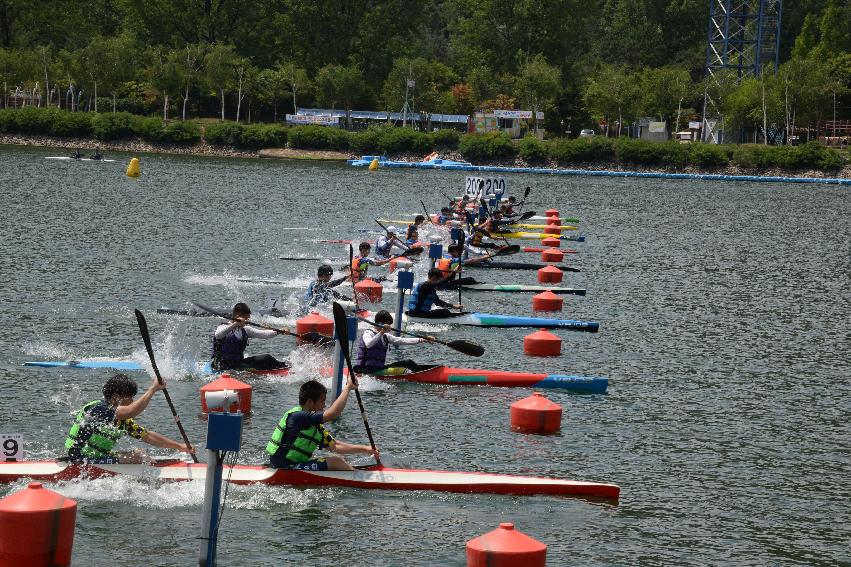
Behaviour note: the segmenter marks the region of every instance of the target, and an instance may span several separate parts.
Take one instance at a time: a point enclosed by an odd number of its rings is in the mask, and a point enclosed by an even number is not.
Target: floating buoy
[[[560,235],[562,231],[559,225],[554,226],[550,225],[544,228],[542,232],[544,234]]]
[[[541,243],[544,247],[555,248],[560,248],[561,242],[560,238],[550,237],[542,239]]]
[[[557,248],[545,248],[541,254],[541,258],[543,262],[561,262],[564,257],[564,252],[563,252]]]
[[[551,434],[560,430],[561,426],[562,410],[561,406],[549,400],[539,392],[535,392],[532,396],[514,402],[510,407],[511,430],[523,433],[544,434]]]
[[[563,276],[563,271],[555,266],[547,266],[538,270],[538,281],[541,283],[558,283],[562,282]]]
[[[221,392],[227,390],[236,392],[237,400],[232,403],[228,409],[229,412],[241,411],[248,414],[251,410],[252,396],[252,387],[248,384],[242,382],[234,378],[227,374],[222,374],[221,377],[205,385],[200,389],[201,399],[201,408],[203,413],[209,413],[210,409],[208,407],[205,394],[208,392]]]
[[[373,303],[381,303],[383,292],[383,287],[372,279],[367,278],[355,284],[354,288],[355,292],[361,300]]]
[[[325,335],[332,336],[334,331],[334,321],[320,315],[316,312],[313,312],[308,315],[297,320],[296,323],[296,333],[300,335],[309,332],[316,332]],[[304,341],[297,339],[297,344],[304,344]]]
[[[545,211],[545,216],[550,217],[554,217],[558,218],[559,216],[559,211],[553,208]]]
[[[140,162],[138,158],[135,157],[131,159],[125,174],[129,177],[135,178],[140,176]]]
[[[524,337],[524,351],[527,355],[534,356],[558,356],[561,354],[562,340],[559,336],[542,329]]]
[[[27,488],[0,500],[0,567],[25,566],[31,567],[66,566],[71,564],[77,504],[75,501],[43,487],[40,482],[31,482]]]
[[[532,301],[533,310],[538,311],[561,311],[563,307],[563,298],[560,296],[548,290],[547,290],[533,296]]]
[[[561,219],[557,216],[553,217],[547,217],[546,222],[547,225],[557,225],[557,226],[561,224]]]
[[[466,545],[467,557],[467,567],[544,567],[546,563],[546,545],[514,529],[514,523],[500,523],[499,528],[476,538],[469,540]]]
[[[376,158],[374,158],[368,167],[368,170],[371,171],[377,170],[379,166],[379,160]]]
[[[395,266],[395,269],[402,270],[406,270],[410,269],[413,265],[412,261],[406,258],[398,257],[400,258],[394,258],[390,263],[391,266]],[[391,273],[393,271],[391,268]]]

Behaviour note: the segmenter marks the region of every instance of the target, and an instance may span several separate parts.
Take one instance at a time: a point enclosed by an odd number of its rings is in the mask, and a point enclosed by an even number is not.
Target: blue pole
[[[429,256],[431,263],[430,267],[434,268],[437,261],[443,257],[442,245],[433,243],[429,247]]]
[[[404,309],[405,295],[405,291],[413,288],[414,275],[413,272],[407,271],[400,271],[398,274],[398,298],[396,314],[394,322],[394,328],[396,332],[396,336],[400,336],[402,320],[402,316]]]

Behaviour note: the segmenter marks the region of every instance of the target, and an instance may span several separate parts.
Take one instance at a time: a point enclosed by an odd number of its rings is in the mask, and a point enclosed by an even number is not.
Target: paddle
[[[426,219],[433,225],[435,224],[432,219],[431,215],[429,214],[428,209],[422,200],[420,200],[420,202],[424,210]]]
[[[286,334],[294,336],[304,341],[323,346],[333,343],[334,338],[313,331],[311,332],[300,334],[284,329],[273,327],[250,321],[244,321],[247,325],[263,329],[276,331],[281,334]],[[229,314],[211,308],[200,303],[192,302],[192,304],[202,310],[227,320],[234,321],[242,321]]]
[[[483,355],[485,351],[484,347],[471,341],[465,340],[457,340],[446,342],[436,339],[433,342],[447,346],[461,353],[472,356],[479,357]],[[366,322],[377,327],[382,327],[382,325],[361,317],[355,316],[356,319]],[[410,332],[399,330],[400,333],[411,336],[421,338],[427,338],[426,336]]]
[[[352,367],[349,349],[350,345],[348,337],[348,326],[344,309],[339,303],[334,302],[332,307],[334,319],[335,327],[340,345],[347,367],[349,378],[353,383],[357,400],[362,417],[371,447],[375,452],[377,450],[369,424],[366,413],[358,387],[357,379]],[[376,461],[377,465],[381,466],[380,458],[376,455]]]
[[[140,310],[134,309],[141,335],[150,359],[154,373],[160,384],[164,383],[157,366],[146,321]],[[180,420],[166,387],[163,387],[162,391],[177,425],[183,439],[187,447],[192,446]],[[195,454],[191,453],[194,463],[199,462]]]
[[[521,221],[527,220],[534,216],[535,216],[535,211],[526,211],[519,216],[517,220],[518,222]]]
[[[524,192],[523,200],[519,203],[519,208],[518,213],[522,209],[525,203],[531,192],[531,187],[527,186]],[[534,215],[529,215],[532,216]]]
[[[410,254],[418,254],[423,252],[424,248],[420,246],[411,246],[406,243],[400,239],[394,233],[390,233],[384,225],[377,219],[374,221],[385,230],[385,232],[392,235],[392,239],[396,240],[400,244],[405,247],[406,251],[398,256],[406,256]]]
[[[461,279],[463,270],[463,260],[462,258],[464,250],[464,235],[463,231],[458,231],[457,246],[461,249],[459,250],[458,267],[458,278]],[[462,295],[462,286],[458,285],[458,298],[459,310],[463,311],[462,300],[461,293]]]

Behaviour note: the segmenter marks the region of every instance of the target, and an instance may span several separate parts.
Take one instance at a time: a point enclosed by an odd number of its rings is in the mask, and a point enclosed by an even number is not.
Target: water
[[[523,357],[522,338],[529,330],[432,329],[447,338],[470,338],[487,346],[486,360],[472,359],[437,345],[405,349],[400,356],[449,364],[610,377],[610,392],[605,397],[546,392],[566,410],[561,434],[548,437],[523,436],[508,431],[508,406],[531,391],[365,382],[363,391],[375,436],[388,465],[554,476],[616,483],[623,489],[617,506],[564,498],[243,487],[230,488],[221,529],[220,565],[336,564],[465,565],[464,542],[507,521],[548,545],[549,565],[850,565],[847,486],[851,467],[849,365],[850,202],[847,187],[516,175],[507,179],[516,194],[530,184],[534,210],[550,208],[581,218],[588,240],[564,261],[583,268],[580,274],[566,274],[565,284],[589,289],[586,297],[565,296],[565,317],[601,321],[599,335],[563,332],[565,354],[556,360]],[[110,372],[21,368],[24,359],[102,357],[146,359],[132,309],[146,312],[157,357],[190,438],[201,445],[206,423],[198,418],[200,378],[187,373],[195,359],[206,357],[213,321],[156,315],[156,307],[188,307],[190,300],[227,308],[239,299],[258,307],[271,292],[293,302],[316,268],[315,262],[280,261],[278,256],[346,257],[347,246],[314,243],[315,238],[363,238],[375,218],[420,212],[420,197],[432,208],[463,186],[463,172],[369,171],[328,164],[142,155],[142,178],[125,178],[126,155],[113,164],[52,162],[41,158],[58,150],[3,147],[0,151],[0,217],[4,255],[0,381],[0,432],[24,433],[28,459],[59,456],[73,409],[96,397]],[[188,565],[196,562],[203,486],[198,483],[159,484],[127,479],[50,486],[79,501],[75,564]],[[295,402],[298,386],[327,362],[298,351],[295,378],[253,378],[255,412],[245,424],[241,462],[257,463],[277,418]],[[463,302],[480,311],[528,314],[529,294],[470,294]],[[353,399],[333,431],[341,440],[367,442]],[[159,395],[139,421],[173,438],[179,436]],[[488,283],[533,283],[534,272],[481,271],[475,276]],[[251,342],[250,351],[287,355],[291,338]],[[235,280],[245,277],[285,280],[288,286],[243,285]],[[23,487],[19,483],[0,488],[0,497]],[[383,305],[392,311],[396,295],[387,293]]]

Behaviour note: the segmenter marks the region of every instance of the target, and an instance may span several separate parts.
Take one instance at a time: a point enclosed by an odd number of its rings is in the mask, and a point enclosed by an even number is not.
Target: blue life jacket
[[[385,336],[381,336],[377,345],[367,348],[362,334],[359,340],[355,363],[355,366],[372,367],[381,367],[385,365],[386,357],[389,344]]]
[[[213,341],[212,356],[214,367],[220,362],[238,362],[243,360],[245,350],[248,345],[248,337],[246,333],[243,329],[232,329],[223,339],[216,339],[214,334]]]
[[[416,285],[412,291],[408,305],[408,311],[429,311],[434,301],[437,297],[436,293],[433,289],[429,295],[421,295],[422,287],[428,281],[424,281]]]

